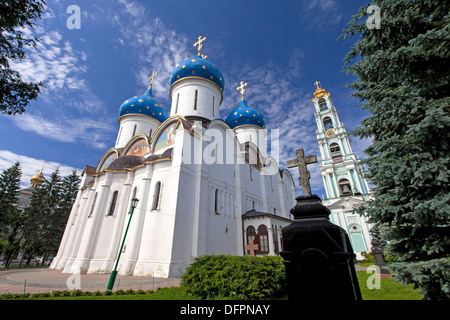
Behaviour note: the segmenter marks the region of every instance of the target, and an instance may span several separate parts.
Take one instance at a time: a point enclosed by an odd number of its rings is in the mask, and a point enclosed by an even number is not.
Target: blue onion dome
[[[136,96],[125,101],[122,105],[119,110],[119,117],[130,115],[143,115],[151,117],[162,123],[168,118],[166,113],[161,104],[156,101],[153,96],[151,87],[141,96]]]
[[[219,69],[217,69],[215,65],[205,59],[199,54],[196,58],[188,58],[184,60],[175,66],[171,73],[170,86],[181,79],[194,77],[199,78],[203,78],[213,82],[220,88],[223,93],[224,87],[224,80],[222,74]]]
[[[232,111],[226,119],[225,121],[230,127],[234,129],[238,127],[245,126],[255,126],[260,128],[265,129],[266,126],[264,116],[258,111],[248,106],[245,100],[243,99],[240,104],[238,108]]]

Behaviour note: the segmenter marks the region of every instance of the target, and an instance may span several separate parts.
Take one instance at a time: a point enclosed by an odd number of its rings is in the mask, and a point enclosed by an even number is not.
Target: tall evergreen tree
[[[18,213],[17,210],[17,206],[19,199],[20,182],[22,174],[19,161],[17,162],[9,168],[3,171],[0,176],[0,232],[7,232],[11,222],[15,220]]]
[[[43,256],[45,261],[48,254],[56,254],[69,216],[78,191],[80,180],[75,171],[62,179],[59,173],[59,168],[51,174],[51,175],[33,194],[30,205],[26,209],[24,214],[25,218],[23,229],[24,239],[29,253]]]
[[[406,283],[413,283],[427,299],[450,299],[450,189],[449,185],[450,101],[449,93],[450,47],[450,2],[442,0],[376,0],[372,3],[380,9],[380,28],[368,28],[366,22],[374,17],[367,13],[369,4],[359,10],[349,23],[349,27],[343,34],[344,38],[359,37],[345,59],[347,72],[355,75],[358,79],[348,87],[354,88],[353,96],[362,101],[362,108],[371,113],[352,134],[364,138],[370,138],[374,141],[366,151],[369,157],[365,162],[369,169],[369,179],[374,185],[375,199],[367,210],[370,221],[382,230],[381,235],[386,244],[386,251],[398,261],[393,267],[397,278]]]
[[[30,205],[24,210],[25,220],[23,230],[24,239],[30,253],[38,255],[45,255],[48,251],[47,244],[49,240],[47,239],[52,236],[51,229],[52,221],[59,202],[61,187],[61,178],[59,174],[59,168],[51,174],[50,179],[48,179],[33,193]]]
[[[63,178],[59,192],[58,202],[50,217],[47,227],[44,247],[45,247],[48,253],[56,253],[60,244],[66,224],[75,201],[80,181],[80,179],[75,170],[71,174]]]

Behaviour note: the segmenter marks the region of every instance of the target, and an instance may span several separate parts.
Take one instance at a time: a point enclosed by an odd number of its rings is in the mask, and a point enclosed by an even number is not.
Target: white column
[[[154,197],[150,197],[149,193],[151,181],[152,166],[147,166],[145,176],[142,180],[142,187],[138,188],[137,197],[139,201],[136,208],[134,210],[132,220],[130,223],[129,232],[125,241],[126,251],[121,260],[123,262],[119,264],[119,274],[126,275],[132,275],[137,261],[139,251],[142,238],[142,232],[144,224],[146,209],[148,205],[148,198],[151,202]]]
[[[102,268],[103,270],[108,272],[112,270],[114,262],[118,255],[119,246],[120,246],[123,227],[129,212],[130,202],[130,197],[134,175],[134,171],[128,171],[127,176],[127,180],[123,186],[118,204],[116,219],[114,226],[113,232],[111,237],[111,241],[107,256]]]
[[[273,232],[272,223],[271,225],[269,220],[269,224],[270,228],[269,227],[267,228],[268,234],[269,250],[269,254],[270,256],[274,256],[275,255],[274,244]]]
[[[107,198],[110,190],[110,185],[112,176],[112,172],[106,172],[103,178],[103,181],[100,180],[100,189],[97,196],[96,203],[93,214],[88,222],[80,244],[80,248],[78,254],[75,265],[82,273],[88,271],[89,263],[92,256],[92,252],[96,243],[96,239],[98,235],[98,231],[102,221]]]

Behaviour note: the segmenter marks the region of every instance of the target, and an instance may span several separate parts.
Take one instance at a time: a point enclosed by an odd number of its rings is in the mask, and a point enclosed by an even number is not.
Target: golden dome
[[[316,89],[314,93],[315,98],[311,99],[314,101],[321,98],[325,95],[328,95],[329,97],[329,93],[326,92],[321,86],[319,81],[316,81],[316,83],[314,83],[316,87]]]
[[[31,179],[32,187],[35,188],[38,186],[42,185],[45,181],[45,178],[42,173],[45,166],[45,162],[44,165],[40,172],[37,174],[32,176]]]
[[[34,184],[41,184],[45,182],[45,179],[43,175],[41,174],[43,173],[38,173],[40,174],[37,174],[33,176],[32,175],[31,182]]]

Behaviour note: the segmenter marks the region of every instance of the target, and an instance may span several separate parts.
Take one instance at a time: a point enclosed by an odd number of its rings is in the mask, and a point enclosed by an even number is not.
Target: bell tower
[[[317,141],[320,151],[322,160],[320,170],[322,175],[327,197],[328,199],[360,195],[367,195],[370,191],[367,183],[363,176],[363,169],[352,150],[348,134],[344,125],[340,120],[339,116],[332,102],[331,95],[321,87],[320,82],[315,82],[316,89],[312,100],[315,107],[315,118],[318,129],[316,131]]]
[[[326,192],[326,198],[321,201],[331,212],[330,217],[331,222],[343,228],[348,233],[353,249],[359,259],[363,258],[363,254],[371,251],[370,229],[373,227],[368,223],[367,218],[358,214],[355,208],[367,206],[369,201],[372,197],[369,187],[364,177],[363,168],[360,162],[356,157],[352,150],[349,136],[344,125],[340,120],[338,113],[333,104],[330,93],[325,91],[317,81],[313,101],[315,108],[315,118],[317,126],[316,135],[321,157],[320,171],[322,176]]]

